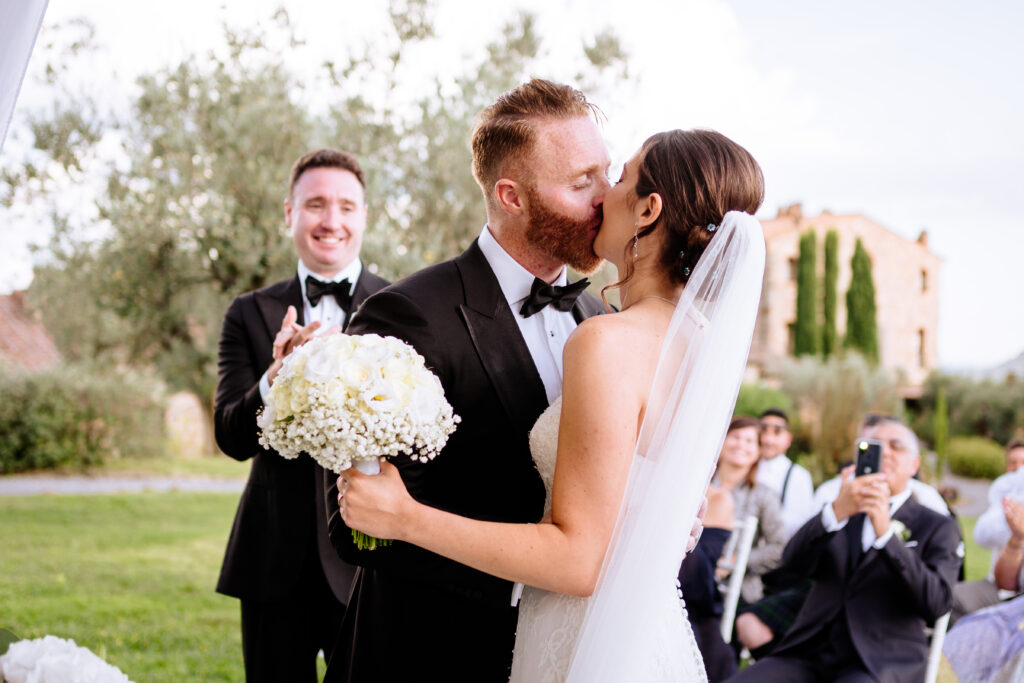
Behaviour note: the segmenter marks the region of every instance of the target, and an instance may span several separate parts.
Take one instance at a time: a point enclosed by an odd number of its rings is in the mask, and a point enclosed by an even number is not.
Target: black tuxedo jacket
[[[272,344],[289,305],[295,306],[302,324],[303,304],[298,276],[237,297],[225,315],[219,345],[219,368],[215,407],[215,436],[221,451],[238,460],[252,459],[251,471],[235,517],[216,591],[239,598],[261,601],[279,600],[287,595],[300,577],[302,562],[314,542],[318,544],[322,567],[334,594],[343,605],[347,600],[354,568],[340,560],[326,537],[327,510],[323,496],[325,473],[313,460],[305,456],[289,461],[259,445],[256,416],[263,403],[259,388],[260,379],[272,361]],[[352,308],[389,283],[364,268],[353,292]]]
[[[542,516],[545,491],[529,451],[528,432],[548,404],[543,384],[515,318],[484,255],[475,242],[457,258],[423,270],[369,297],[352,321],[349,332],[397,336],[413,345],[440,379],[448,401],[462,420],[439,456],[423,464],[400,458],[395,461],[412,496],[429,505],[475,519],[516,523],[537,522]],[[325,498],[332,509],[329,538],[344,558],[361,566],[325,681],[443,680],[478,683],[507,682],[516,626],[516,612],[510,603],[512,583],[402,542],[371,551],[357,551],[337,509],[335,477]],[[604,310],[598,300],[584,293],[576,302],[572,313],[578,321]]]
[[[542,516],[545,491],[529,451],[528,433],[548,403],[544,386],[512,312],[485,257],[475,241],[461,256],[418,272],[370,297],[351,321],[349,334],[372,333],[395,336],[413,345],[441,381],[447,399],[462,420],[440,455],[423,464],[402,457],[394,460],[411,495],[424,504],[480,520],[520,523],[537,522]],[[359,551],[351,542],[351,534],[338,513],[335,477],[325,497],[332,510],[329,527],[331,541],[348,562],[408,576],[416,581],[440,583],[461,594],[498,605],[508,605],[513,584],[401,541],[372,551]],[[578,322],[604,310],[597,298],[586,294],[578,298],[572,313]]]
[[[873,676],[884,683],[923,681],[926,669],[928,648],[923,628],[950,609],[954,584],[961,565],[959,528],[955,520],[922,506],[911,496],[896,512],[894,519],[903,523],[911,534],[906,541],[894,535],[882,549],[870,548],[859,557],[853,556],[848,529],[827,533],[818,514],[798,530],[785,549],[783,562],[788,568],[814,579],[814,585],[792,627],[772,652],[772,656],[799,656],[802,649],[818,642],[833,619],[844,618],[853,646]]]

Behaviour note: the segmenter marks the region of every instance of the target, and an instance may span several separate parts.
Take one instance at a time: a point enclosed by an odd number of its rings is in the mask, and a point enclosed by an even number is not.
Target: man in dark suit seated
[[[889,682],[922,681],[926,670],[928,647],[923,628],[950,609],[953,587],[961,564],[960,535],[955,520],[920,505],[911,494],[907,484],[920,463],[916,436],[898,420],[886,419],[865,432],[864,437],[882,441],[882,471],[853,478],[853,466],[843,469],[840,491],[834,502],[800,528],[785,549],[783,563],[797,574],[815,581],[793,625],[770,656],[739,673],[730,681],[874,681]]]
[[[247,681],[317,681],[316,658],[320,648],[329,656],[342,620],[355,568],[339,559],[328,538],[324,470],[308,457],[287,460],[259,445],[256,418],[285,355],[316,332],[342,328],[362,301],[388,283],[362,267],[359,254],[366,218],[363,170],[354,155],[334,149],[318,149],[303,156],[293,165],[283,213],[298,254],[297,276],[236,298],[225,315],[219,346],[219,372],[215,406],[216,442],[226,454],[238,460],[252,459],[251,471],[236,514],[216,591],[241,599],[242,646]]]

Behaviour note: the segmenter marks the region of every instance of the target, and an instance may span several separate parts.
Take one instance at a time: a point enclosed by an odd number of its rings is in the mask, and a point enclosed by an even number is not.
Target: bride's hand
[[[396,467],[383,458],[380,461],[380,474],[368,475],[351,468],[342,472],[338,479],[338,503],[343,521],[351,528],[378,538],[404,540],[402,535],[416,502],[409,494]]]

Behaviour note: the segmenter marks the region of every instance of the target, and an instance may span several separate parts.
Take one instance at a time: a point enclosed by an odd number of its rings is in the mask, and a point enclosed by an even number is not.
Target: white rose
[[[407,410],[415,422],[421,424],[436,420],[440,411],[440,402],[435,392],[421,386],[413,389],[410,394],[407,405]]]
[[[323,383],[339,376],[344,362],[343,354],[338,353],[336,348],[331,344],[315,343],[328,337],[311,341],[308,345],[314,345],[305,364],[304,375],[310,382]]]
[[[382,379],[375,379],[360,395],[365,404],[377,413],[392,411],[398,404],[398,398],[393,386],[388,382]]]

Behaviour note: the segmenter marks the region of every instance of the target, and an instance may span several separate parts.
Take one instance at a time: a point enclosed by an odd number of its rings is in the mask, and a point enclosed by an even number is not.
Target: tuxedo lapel
[[[528,348],[494,274],[478,246],[475,242],[454,261],[464,284],[465,302],[459,309],[473,345],[504,408],[516,429],[529,430],[547,402],[545,389]]]
[[[272,339],[277,335],[289,305],[295,306],[297,313],[297,324],[304,325],[304,310],[301,286],[297,275],[289,280],[280,283],[280,287],[273,287],[258,291],[253,295],[267,329],[267,333]]]

